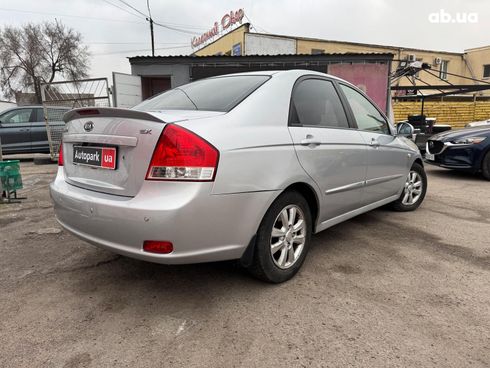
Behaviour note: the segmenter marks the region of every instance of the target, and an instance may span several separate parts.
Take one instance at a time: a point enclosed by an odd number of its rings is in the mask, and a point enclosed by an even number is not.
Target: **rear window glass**
[[[133,109],[141,111],[168,110],[200,110],[226,112],[230,111],[255,90],[268,80],[269,76],[246,75],[238,76],[220,77],[201,80],[169,90],[137,105]]]

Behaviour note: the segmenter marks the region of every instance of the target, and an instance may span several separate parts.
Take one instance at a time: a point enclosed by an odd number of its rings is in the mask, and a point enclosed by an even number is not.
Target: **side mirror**
[[[397,134],[398,136],[402,136],[411,139],[413,139],[414,134],[417,133],[413,126],[409,123],[401,123],[397,125]]]

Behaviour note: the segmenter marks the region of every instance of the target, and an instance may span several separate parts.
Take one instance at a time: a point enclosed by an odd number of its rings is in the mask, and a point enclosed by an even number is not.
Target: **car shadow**
[[[459,170],[444,169],[433,169],[428,172],[429,175],[444,179],[461,180],[470,180],[485,181],[485,179],[481,173],[473,173],[469,171]]]

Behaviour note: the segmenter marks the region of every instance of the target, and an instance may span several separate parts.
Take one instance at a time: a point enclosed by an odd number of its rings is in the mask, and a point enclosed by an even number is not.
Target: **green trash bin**
[[[21,175],[20,170],[20,160],[9,160],[7,161],[0,161],[0,184],[1,190],[6,192],[8,199],[11,193],[23,188]]]

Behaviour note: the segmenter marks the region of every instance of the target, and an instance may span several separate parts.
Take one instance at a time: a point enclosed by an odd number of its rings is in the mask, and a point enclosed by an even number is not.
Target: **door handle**
[[[380,145],[380,143],[374,138],[372,138],[370,144],[371,147],[378,148]]]
[[[308,134],[304,139],[300,141],[300,144],[304,146],[317,146],[321,144],[321,142],[313,137],[313,136]]]

